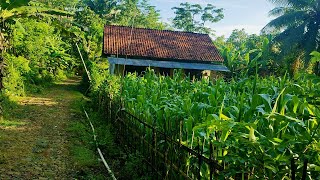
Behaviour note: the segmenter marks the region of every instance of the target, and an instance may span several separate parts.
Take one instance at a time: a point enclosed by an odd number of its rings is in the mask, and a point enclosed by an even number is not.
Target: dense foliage
[[[225,60],[225,65],[229,68],[231,77],[246,77],[249,75],[256,74],[257,69],[261,75],[278,74],[284,74],[286,70],[291,69],[288,67],[282,69],[281,66],[286,66],[280,61],[276,61],[275,55],[277,55],[278,49],[276,45],[272,45],[272,35],[249,35],[243,30],[245,29],[239,30],[235,29],[229,37],[225,41],[224,37],[219,37],[214,41],[220,51],[221,54]]]
[[[223,20],[223,10],[212,5],[202,6],[198,4],[183,3],[178,7],[174,7],[175,16],[172,21],[172,27],[160,21],[160,12],[146,0],[1,0],[0,5],[0,90],[0,116],[2,112],[1,106],[8,96],[23,96],[26,89],[33,90],[38,86],[78,74],[85,76],[84,82],[88,84],[91,97],[95,100],[107,96],[115,101],[120,101],[126,110],[150,124],[172,135],[180,133],[180,121],[183,125],[181,141],[190,148],[202,144],[207,150],[210,142],[218,149],[215,157],[225,168],[224,174],[230,177],[238,173],[248,174],[251,178],[264,179],[289,179],[291,162],[296,162],[298,179],[302,176],[303,164],[307,159],[309,178],[319,178],[320,170],[320,136],[319,132],[320,114],[319,110],[320,100],[320,78],[311,74],[320,73],[319,34],[319,2],[315,0],[277,0],[271,1],[280,6],[269,13],[278,17],[268,24],[261,35],[249,35],[243,30],[234,30],[230,37],[217,37],[215,43],[225,60],[225,65],[232,71],[226,76],[228,80],[220,79],[212,82],[206,79],[192,80],[179,74],[171,78],[156,75],[149,71],[143,78],[133,74],[124,77],[108,76],[108,61],[102,57],[102,42],[104,25],[108,24],[157,29],[176,29],[193,32],[208,33],[214,32],[206,25]],[[83,62],[88,66],[90,73],[86,74],[83,67]],[[208,177],[207,169],[202,169],[202,177]],[[205,143],[198,144],[197,138],[203,138]]]
[[[205,79],[192,82],[189,77],[185,78],[178,74],[173,78],[156,75],[152,72],[147,72],[144,77],[139,77],[134,74],[129,74],[121,80],[109,79],[107,89],[101,88],[100,96],[108,95],[115,101],[121,100],[125,109],[139,118],[160,129],[173,137],[182,132],[181,140],[183,144],[195,148],[198,144],[197,138],[205,139],[205,144],[200,143],[208,150],[210,141],[217,150],[215,157],[226,169],[220,174],[230,178],[238,173],[247,173],[251,178],[262,179],[268,178],[277,179],[290,178],[291,162],[294,158],[297,168],[297,178],[302,176],[303,161],[308,160],[308,167],[309,177],[315,179],[319,178],[320,170],[320,127],[320,78],[308,75],[302,75],[292,80],[286,76],[279,78],[274,77],[262,78],[244,78],[239,81],[233,80],[229,82],[219,79],[213,83]],[[202,176],[208,178],[208,169],[203,169]],[[181,129],[180,122],[183,124]]]
[[[201,33],[212,34],[213,30],[207,26],[206,27],[206,23],[214,23],[219,21],[224,18],[223,10],[222,8],[218,8],[211,4],[207,4],[204,8],[199,4],[197,4],[181,3],[179,7],[176,7],[172,8],[175,12],[176,16],[173,20],[173,26],[178,29],[189,32],[197,32]]]
[[[269,0],[274,3],[277,7],[270,11],[269,14],[276,17],[276,18],[267,24],[263,31],[280,31],[276,36],[275,40],[281,43],[283,54],[293,53],[297,56],[303,54],[307,60],[304,66],[308,66],[309,54],[314,50],[319,50],[320,22],[319,14],[320,12],[320,5],[319,1],[315,0]]]
[[[77,1],[71,0],[67,1],[59,0],[50,1],[44,0],[20,0],[16,1],[1,1],[0,8],[0,17],[1,23],[0,28],[1,70],[1,74],[5,76],[1,81],[5,88],[5,95],[24,95],[25,86],[30,84],[40,85],[54,81],[63,79],[70,75],[84,72],[80,54],[89,67],[97,61],[104,63],[106,60],[101,59],[102,48],[103,28],[106,23],[111,24],[150,28],[157,29],[165,29],[165,24],[159,21],[160,17],[159,12],[145,0],[143,1],[85,1]]]

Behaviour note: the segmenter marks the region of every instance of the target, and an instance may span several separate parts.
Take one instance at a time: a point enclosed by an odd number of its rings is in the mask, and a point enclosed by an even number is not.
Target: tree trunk
[[[314,71],[316,75],[320,76],[320,62],[317,62],[315,66],[315,71]]]
[[[0,94],[2,89],[3,89],[3,85],[2,81],[4,76],[4,61],[2,57],[0,55]],[[0,97],[0,120],[4,119],[3,118],[3,109],[1,105],[2,105],[2,100]]]
[[[2,82],[4,75],[4,61],[2,57],[0,57],[0,92],[3,88],[3,82]]]

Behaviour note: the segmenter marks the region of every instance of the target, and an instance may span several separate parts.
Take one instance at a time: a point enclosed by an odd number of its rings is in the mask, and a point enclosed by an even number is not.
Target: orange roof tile
[[[104,54],[109,55],[117,55],[120,57],[146,58],[151,59],[172,60],[191,61],[214,62],[222,62],[224,61],[208,35],[204,34],[163,30],[156,30],[118,26],[105,26],[104,35]]]

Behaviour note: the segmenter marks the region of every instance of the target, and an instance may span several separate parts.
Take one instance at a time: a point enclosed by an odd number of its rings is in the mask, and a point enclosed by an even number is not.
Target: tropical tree
[[[221,54],[224,57],[226,66],[229,68],[233,77],[246,77],[250,75],[256,74],[259,67],[259,73],[264,75],[267,74],[271,74],[275,72],[274,68],[275,64],[273,59],[274,51],[274,46],[270,43],[272,39],[272,35],[256,35],[254,34],[250,35],[246,33],[244,29],[240,30],[235,28],[227,40],[224,36],[216,38],[215,43]]]
[[[315,72],[316,74],[320,75],[320,52],[314,51],[310,54],[312,57],[310,62],[311,66],[309,66],[311,72]]]
[[[83,4],[90,8],[93,11],[102,18],[103,17],[107,17],[110,13],[113,14],[118,6],[119,6],[120,1],[118,0],[82,0]]]
[[[291,54],[294,57],[304,56],[305,62],[304,66],[307,66],[311,57],[308,55],[314,50],[319,50],[320,34],[320,4],[319,0],[268,0],[278,6],[269,12],[270,16],[274,16],[277,17],[267,24],[262,30],[266,32],[271,32],[277,29],[279,32],[274,40],[277,42],[280,42],[282,49],[282,54],[285,55]]]
[[[43,17],[44,16],[56,17],[61,16],[71,15],[70,13],[61,10],[49,8],[38,2],[30,0],[8,0],[4,1],[0,1],[0,20],[1,21],[0,26],[0,48],[4,49],[6,40],[5,38],[6,34],[5,34],[7,27],[8,29],[7,23],[13,21],[14,23],[17,19],[17,18],[33,16]]]
[[[2,81],[5,74],[3,74],[7,71],[11,72],[11,75],[16,74],[18,78],[20,74],[17,66],[13,69],[12,65],[9,70],[4,70],[5,64],[13,64],[12,60],[16,60],[18,61],[24,58],[14,57],[19,55],[17,55],[12,52],[14,56],[8,54],[8,48],[15,47],[11,43],[13,42],[12,38],[15,30],[12,29],[13,26],[17,26],[22,28],[20,21],[25,18],[29,18],[31,16],[35,17],[35,19],[41,19],[37,17],[49,17],[46,19],[60,18],[66,16],[71,15],[71,13],[61,10],[56,9],[49,7],[42,3],[38,1],[34,0],[9,0],[3,1],[0,1],[0,52],[1,50],[0,59],[0,80],[2,85]],[[9,79],[13,79],[12,77]]]
[[[72,34],[75,35],[77,40],[81,41],[82,46],[81,47],[85,53],[84,58],[88,60],[94,61],[96,57],[100,57],[102,52],[101,49],[102,49],[103,29],[104,26],[103,19],[100,18],[98,14],[97,14],[89,8],[87,7],[83,7],[83,10],[76,12],[74,18],[74,23],[73,21],[74,26],[70,29]]]
[[[175,11],[175,17],[173,20],[173,26],[178,29],[189,32],[197,32],[209,34],[213,32],[213,30],[207,27],[206,28],[206,23],[214,23],[219,21],[224,18],[223,12],[223,8],[217,8],[213,5],[211,4],[207,4],[207,6],[203,7],[199,4],[180,3],[180,7],[175,7],[171,8]]]

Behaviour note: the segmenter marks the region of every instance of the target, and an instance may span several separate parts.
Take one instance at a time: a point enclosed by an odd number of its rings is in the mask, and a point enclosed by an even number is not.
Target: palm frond
[[[303,43],[304,45],[306,38],[305,32],[306,26],[309,24],[306,22],[295,28],[289,28],[285,30],[273,39],[275,42],[279,42],[281,45],[282,52],[280,53],[284,56],[288,55],[289,54],[294,54],[298,53],[298,54],[304,51],[305,51]]]
[[[318,39],[320,36],[320,32],[318,28],[318,25],[313,23],[309,23],[307,26],[305,36],[305,38],[303,42],[303,46],[306,52],[306,54],[310,54],[313,51],[318,49],[319,47],[319,43]]]
[[[72,14],[72,13],[60,10],[53,9],[49,8],[32,6],[21,6],[23,7],[15,8],[14,8],[10,10],[4,10],[0,12],[0,20],[1,18],[4,22],[5,21],[12,18],[20,17],[24,17],[36,15],[41,15],[45,16],[45,15],[54,17],[55,16],[71,16]]]
[[[303,23],[304,21],[310,17],[308,13],[304,11],[293,11],[289,13],[287,13],[285,14],[275,19],[274,19],[265,26],[262,30],[267,32],[269,28],[270,29],[278,29],[290,27],[296,27]]]
[[[290,5],[297,8],[302,9],[308,7],[310,7],[310,3],[314,3],[311,1],[315,1],[313,0],[288,0],[289,4]]]
[[[270,11],[269,12],[269,16],[279,16],[283,15],[291,10],[291,8],[287,7],[277,7],[275,8]]]
[[[304,39],[305,28],[307,25],[307,23],[303,23],[295,28],[289,28],[280,33],[279,35],[274,38],[274,41],[282,42],[282,44],[288,44],[288,45],[297,43],[301,43]]]
[[[310,3],[310,0],[268,0],[272,3],[278,6],[284,6],[293,7],[301,9],[307,7],[309,7]]]
[[[269,1],[277,6],[288,6],[289,4],[289,0],[269,0]]]

